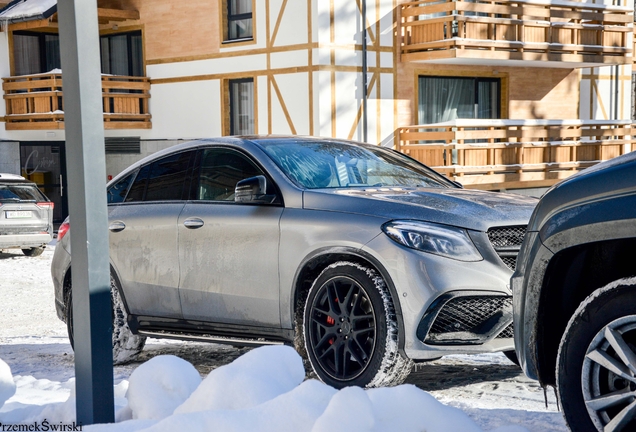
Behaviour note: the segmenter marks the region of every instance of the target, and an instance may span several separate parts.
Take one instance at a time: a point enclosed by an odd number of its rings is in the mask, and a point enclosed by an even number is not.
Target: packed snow
[[[316,431],[337,430],[368,431],[402,430],[407,431],[486,431],[507,432],[567,430],[551,391],[547,392],[548,406],[546,410],[543,389],[500,354],[449,356],[436,361],[418,365],[403,386],[375,389],[346,388],[339,391],[306,375],[301,357],[291,347],[273,346],[250,349],[211,344],[149,339],[145,349],[133,363],[114,367],[116,423],[83,427],[89,431],[257,430],[266,431]],[[66,326],[56,317],[50,270],[52,250],[50,246],[41,257],[25,257],[18,251],[0,252],[0,291],[4,312],[0,317],[0,423],[4,425],[33,423],[70,424],[75,420],[75,405],[73,353],[66,336]]]

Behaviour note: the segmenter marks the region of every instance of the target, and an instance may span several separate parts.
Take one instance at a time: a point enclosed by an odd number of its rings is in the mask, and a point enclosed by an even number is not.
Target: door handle
[[[183,223],[186,228],[191,229],[197,229],[203,226],[204,225],[204,221],[199,218],[187,218]]]
[[[126,226],[123,222],[119,221],[114,221],[116,222],[112,222],[109,226],[109,230],[112,232],[119,232],[123,231],[126,227]]]

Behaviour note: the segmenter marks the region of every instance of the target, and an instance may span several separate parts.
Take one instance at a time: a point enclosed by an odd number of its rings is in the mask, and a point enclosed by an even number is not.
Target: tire
[[[35,257],[39,256],[44,252],[44,248],[42,247],[31,247],[33,248],[28,248],[22,249],[23,254],[26,256],[31,257]]]
[[[142,351],[147,337],[133,334],[128,325],[127,320],[127,314],[120,296],[118,285],[112,274],[110,278],[111,294],[111,298],[113,309],[113,331],[112,335],[113,351],[113,365],[125,363],[131,360]],[[65,316],[70,344],[74,349],[72,301],[72,289],[69,289],[65,301],[66,307]]]
[[[398,324],[392,299],[384,281],[375,270],[355,263],[342,261],[332,264],[323,270],[313,283],[307,295],[303,317],[304,345],[309,362],[316,375],[325,383],[339,389],[348,386],[373,387],[400,385],[410,373],[413,363],[398,351]]]
[[[636,277],[616,281],[592,293],[579,307],[570,320],[560,343],[557,359],[557,390],[565,418],[571,430],[575,432],[597,430],[615,431],[622,430],[636,430],[636,408],[633,393],[636,389],[636,286]],[[627,392],[622,397],[618,394],[622,392]]]
[[[511,350],[507,351],[503,351],[503,354],[513,363],[518,366],[520,366],[520,364],[515,350]]]

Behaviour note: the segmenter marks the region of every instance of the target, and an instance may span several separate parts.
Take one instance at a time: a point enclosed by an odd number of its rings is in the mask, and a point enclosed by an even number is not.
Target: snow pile
[[[14,382],[10,367],[4,361],[0,359],[0,408],[10,398],[15,394],[16,386]]]
[[[128,400],[128,408],[133,419],[153,419],[160,420],[172,414],[197,388],[201,383],[201,377],[192,364],[173,355],[162,355],[151,359],[137,368],[130,377],[126,396]]]
[[[443,404],[428,393],[412,385],[365,390],[358,387],[349,387],[339,391],[316,380],[304,380],[305,374],[301,357],[292,348],[284,346],[270,346],[252,350],[231,363],[214,369],[202,382],[198,373],[190,363],[172,355],[158,356],[139,366],[132,374],[129,381],[123,381],[115,387],[117,417],[118,423],[87,426],[84,430],[95,432],[121,431],[170,432],[177,430],[199,431],[218,430],[226,431],[301,432],[325,432],[334,430],[334,424],[340,430],[377,432],[394,430],[438,432],[453,431],[478,432],[483,430],[463,411]],[[72,392],[67,401],[39,406],[36,412],[26,408],[0,413],[0,423],[23,423],[45,419],[53,422],[71,423],[75,418],[75,398]],[[517,426],[497,427],[496,432],[523,432],[528,430]],[[121,395],[126,393],[127,405],[121,404]]]
[[[228,365],[213,370],[184,404],[175,410],[175,414],[179,414],[199,411],[225,409],[234,410],[254,407],[294,389],[304,380],[305,374],[302,360],[293,348],[285,346],[268,346],[250,351]]]

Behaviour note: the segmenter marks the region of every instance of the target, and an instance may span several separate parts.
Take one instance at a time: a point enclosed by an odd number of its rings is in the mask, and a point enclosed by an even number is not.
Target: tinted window
[[[107,198],[109,204],[123,202],[125,198],[128,191],[130,185],[136,173],[132,173],[109,188],[108,187]]]
[[[30,201],[39,202],[48,200],[34,185],[18,184],[0,184],[0,202],[11,202]]]
[[[142,167],[134,181],[127,196],[125,200],[127,202],[131,202],[142,201],[144,194],[150,169],[150,165]]]
[[[184,188],[190,161],[193,152],[185,152],[165,157],[154,162],[150,166],[149,178],[144,199],[144,201],[182,200]]]
[[[238,181],[264,173],[256,165],[243,155],[235,151],[227,149],[208,149],[203,151],[199,181],[199,187],[197,193],[197,199],[202,200],[234,201],[234,194],[236,185]]]

